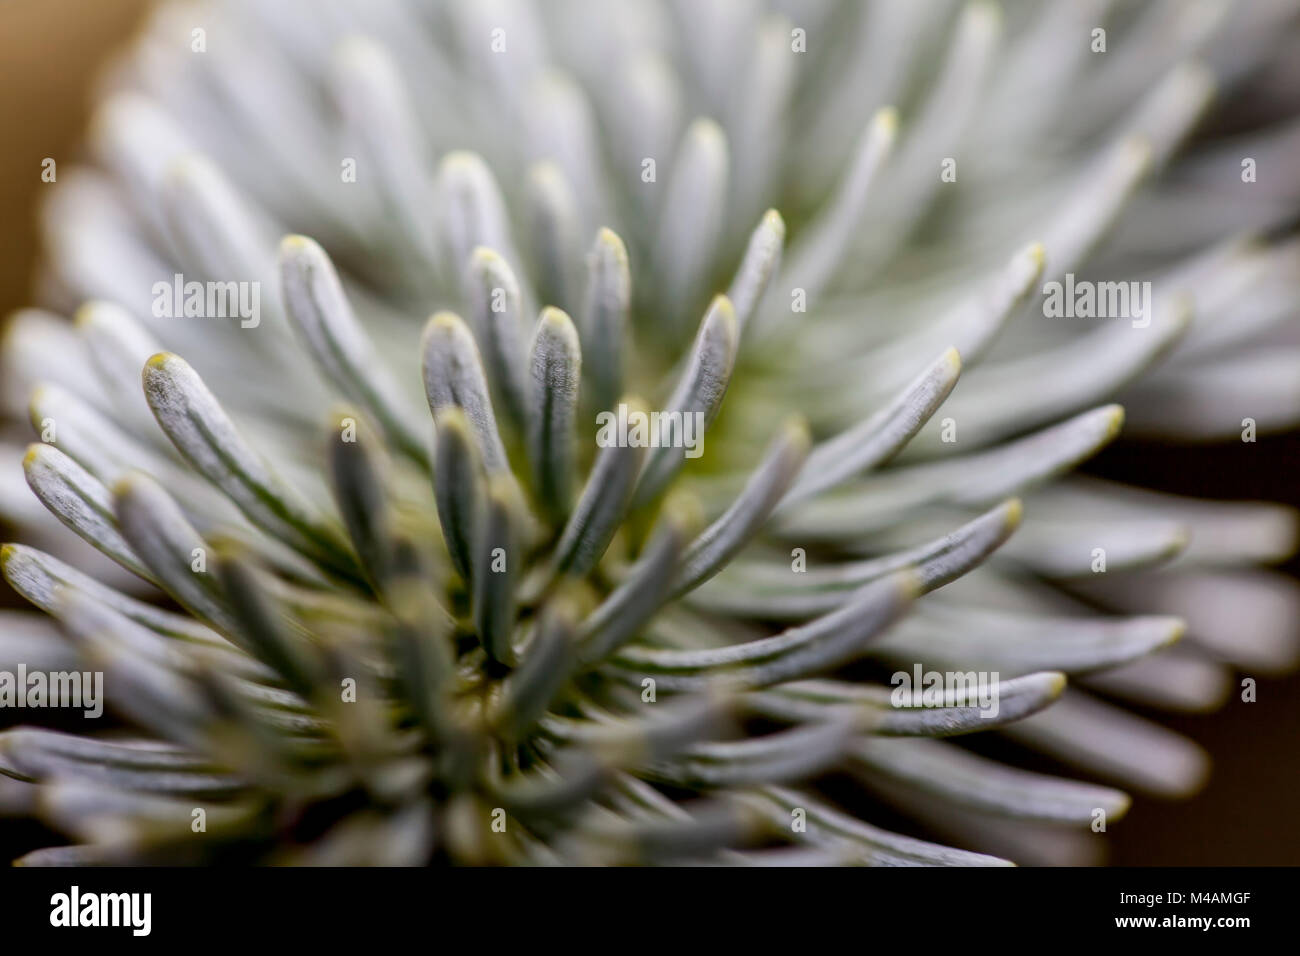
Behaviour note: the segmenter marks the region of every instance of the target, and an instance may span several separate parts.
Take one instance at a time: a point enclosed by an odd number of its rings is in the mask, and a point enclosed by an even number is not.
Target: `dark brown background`
[[[46,185],[40,181],[41,160],[48,155],[63,164],[77,155],[79,137],[87,118],[91,81],[110,53],[117,48],[147,4],[146,0],[0,0],[0,293],[0,316],[33,300],[30,280],[38,251],[34,215]],[[1300,775],[1296,752],[1300,707],[1299,676],[1283,681],[1261,681],[1257,704],[1234,703],[1212,716],[1161,718],[1165,724],[1198,740],[1212,752],[1216,769],[1208,788],[1194,801],[1174,803],[1139,798],[1126,819],[1112,829],[1112,863],[1135,865],[1256,864],[1300,864],[1300,813],[1295,794]],[[1274,499],[1300,505],[1296,466],[1300,459],[1300,435],[1261,440],[1255,445],[1212,446],[1188,449],[1126,443],[1108,450],[1088,467],[1095,472],[1173,491],[1212,497]]]

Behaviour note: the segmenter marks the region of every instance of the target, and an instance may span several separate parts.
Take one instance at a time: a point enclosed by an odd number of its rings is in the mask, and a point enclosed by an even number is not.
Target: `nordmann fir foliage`
[[[1207,770],[1201,750],[1122,705],[1212,710],[1233,690],[1232,665],[1265,674],[1295,662],[1296,593],[1257,566],[1290,553],[1295,523],[1285,508],[1185,500],[1066,474],[1121,430],[1186,439],[1236,437],[1246,419],[1272,430],[1300,420],[1297,241],[1267,236],[1298,204],[1296,99],[1276,70],[1299,38],[1294,0],[1183,2],[523,2],[235,0],[164,4],[111,76],[90,136],[93,163],[63,172],[46,212],[48,311],[16,315],[4,344],[6,407],[37,430],[7,429],[0,509],[21,531],[2,556],[5,579],[38,609],[0,616],[0,668],[102,669],[117,728],[73,733],[31,726],[0,731],[0,811],[42,820],[71,839],[22,863],[630,863],[641,862],[941,864],[1091,861],[1134,790],[1168,796],[1194,792]],[[1041,291],[1075,273],[1085,281],[1150,281],[1145,321],[1046,317]],[[596,413],[697,412],[707,427],[699,460],[678,447],[597,446]],[[260,309],[223,317],[169,316],[155,289],[178,278],[258,290]],[[897,702],[888,675],[916,667],[996,674],[996,717],[965,692]],[[987,729],[1080,770],[1084,783],[1015,769],[944,738]],[[884,831],[824,782],[841,771],[954,847]],[[1250,94],[1276,116],[1210,143],[1190,139],[1207,108]]]

